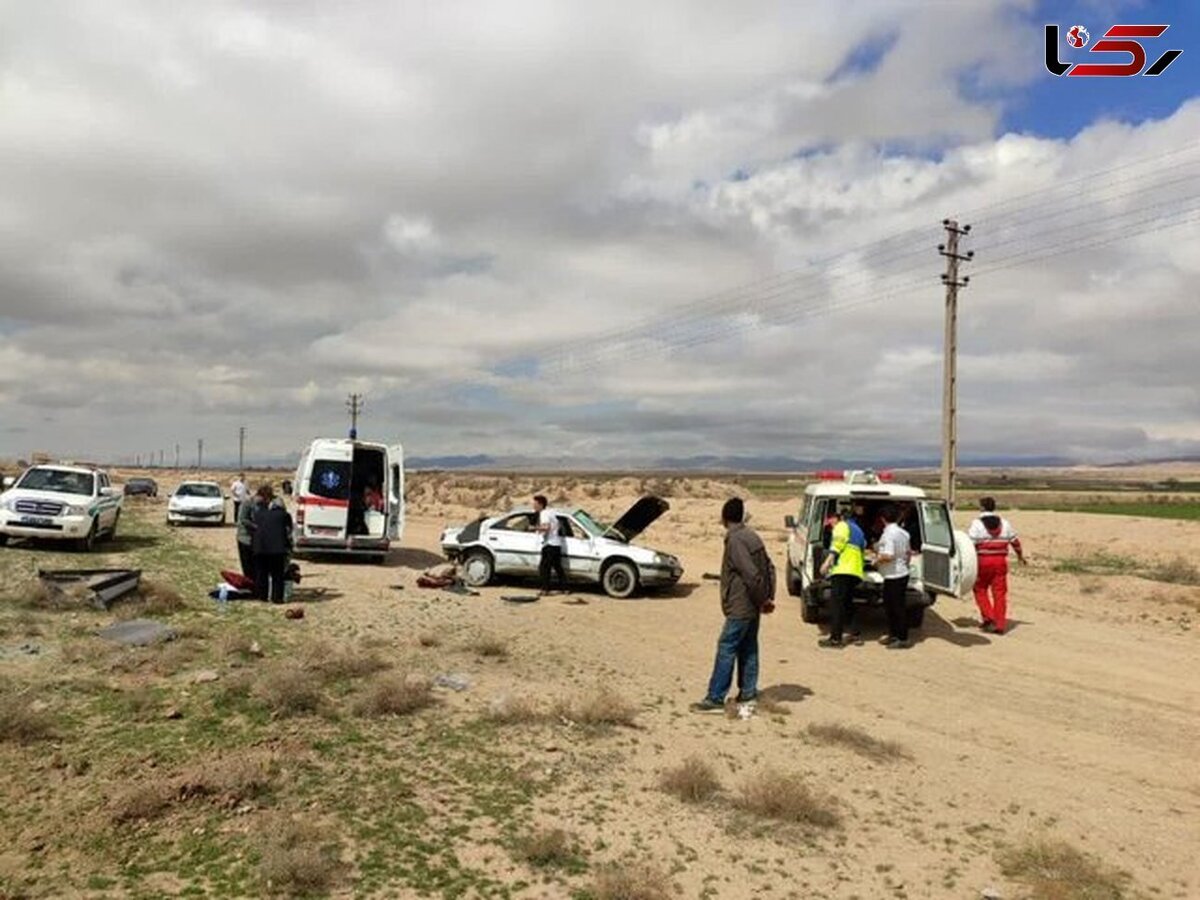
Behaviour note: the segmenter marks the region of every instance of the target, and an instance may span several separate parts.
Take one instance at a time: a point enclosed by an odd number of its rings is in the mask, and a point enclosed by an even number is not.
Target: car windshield
[[[576,510],[573,514],[574,519],[586,529],[592,536],[601,536],[608,530],[583,510]]]
[[[181,484],[176,491],[176,496],[185,497],[218,498],[222,496],[219,486],[207,484]]]
[[[28,470],[17,486],[24,489],[84,495],[94,495],[94,476],[88,473],[38,468]]]

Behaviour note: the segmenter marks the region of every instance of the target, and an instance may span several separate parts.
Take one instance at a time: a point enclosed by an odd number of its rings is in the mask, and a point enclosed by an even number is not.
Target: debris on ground
[[[702,580],[720,581],[720,575],[716,573],[706,572],[701,575]]]
[[[286,609],[284,613],[285,618],[295,620],[303,619],[305,615],[303,607],[293,606]]]
[[[513,603],[531,603],[540,600],[539,595],[502,595],[501,599],[506,602]]]
[[[461,692],[466,690],[471,686],[468,677],[460,673],[444,673],[437,675],[434,679],[434,684],[440,687],[444,687],[457,692]]]
[[[210,669],[201,670],[193,674],[191,678],[192,683],[198,684],[216,682],[220,677],[218,672]]]
[[[258,657],[262,657],[265,653],[257,640],[251,642],[248,652],[251,655]]]
[[[177,632],[165,623],[149,619],[132,619],[112,624],[96,633],[104,639],[128,646],[145,646],[173,640],[177,637]]]
[[[114,601],[138,588],[142,572],[138,569],[114,569],[38,570],[38,579],[49,595],[62,605],[88,605],[100,610],[107,610]]]
[[[1003,900],[1003,894],[997,887],[986,887],[981,892],[981,896],[982,900]]]

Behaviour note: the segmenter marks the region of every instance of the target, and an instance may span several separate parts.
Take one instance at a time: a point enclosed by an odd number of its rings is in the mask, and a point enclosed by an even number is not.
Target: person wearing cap
[[[996,513],[996,503],[993,497],[983,497],[980,501],[980,516],[971,523],[967,533],[975,545],[978,562],[978,571],[974,589],[974,596],[981,615],[980,629],[990,633],[1003,634],[1007,627],[1007,590],[1008,556],[1011,547],[1021,564],[1027,564],[1020,540],[1010,523]]]
[[[745,524],[745,509],[742,499],[732,498],[722,506],[721,519],[726,531],[720,581],[720,602],[725,621],[717,643],[715,662],[705,698],[691,706],[694,711],[724,711],[725,698],[733,682],[736,668],[737,703],[750,705],[756,699],[759,667],[758,633],[761,615],[774,610],[775,577],[774,568],[761,538]]]
[[[861,633],[853,628],[854,609],[853,602],[854,591],[862,580],[864,573],[864,552],[866,545],[865,535],[850,508],[844,506],[839,512],[839,521],[833,528],[830,546],[821,567],[820,573],[822,577],[829,577],[831,585],[830,624],[828,637],[818,640],[818,646],[825,648],[843,648],[847,625],[852,629],[849,633],[850,640],[858,645],[862,643]]]

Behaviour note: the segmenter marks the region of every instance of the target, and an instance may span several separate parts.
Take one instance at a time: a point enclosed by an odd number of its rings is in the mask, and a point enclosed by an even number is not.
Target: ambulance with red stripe
[[[817,472],[818,481],[806,486],[799,516],[786,516],[785,524],[789,531],[785,579],[790,595],[802,598],[802,621],[816,624],[829,607],[831,584],[820,576],[820,566],[829,547],[831,529],[842,509],[859,510],[857,520],[871,548],[884,526],[879,514],[885,505],[896,508],[900,526],[909,533],[913,553],[906,599],[908,625],[915,629],[922,624],[926,608],[934,603],[939,595],[963,597],[970,593],[977,577],[978,565],[974,543],[965,531],[955,530],[947,501],[930,497],[919,487],[894,483],[891,474],[864,470]],[[882,605],[883,576],[872,566],[869,553],[864,575],[853,596],[857,605]]]
[[[401,540],[405,518],[403,449],[400,444],[386,445],[351,439],[320,438],[313,441],[300,457],[293,486],[294,550],[297,554],[343,554],[383,561],[392,543]]]

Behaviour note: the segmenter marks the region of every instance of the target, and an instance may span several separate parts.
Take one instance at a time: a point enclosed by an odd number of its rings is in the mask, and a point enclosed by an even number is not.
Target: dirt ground
[[[1131,896],[1200,897],[1200,777],[1195,762],[1200,740],[1200,587],[1158,582],[1118,571],[1098,576],[1055,571],[1056,564],[1102,552],[1147,566],[1200,552],[1200,522],[1043,512],[1012,513],[1032,562],[1011,575],[1011,632],[1001,637],[980,633],[973,601],[942,599],[931,611],[913,649],[895,654],[873,642],[882,632],[882,615],[866,616],[866,645],[833,652],[817,649],[818,629],[801,623],[797,599],[785,598],[763,625],[761,686],[779,709],[745,720],[689,712],[704,691],[721,620],[716,583],[701,576],[719,571],[722,532],[716,521],[724,486],[710,482],[672,500],[671,510],[640,542],[680,556],[687,570],[680,586],[664,595],[619,602],[585,590],[518,606],[500,600],[513,586],[486,587],[474,598],[419,589],[415,578],[437,559],[441,527],[468,520],[478,507],[416,492],[402,545],[385,566],[305,562],[306,586],[327,587],[336,598],[309,606],[303,627],[315,634],[401,641],[431,630],[476,630],[506,640],[512,655],[503,666],[480,658],[463,669],[472,687],[446,702],[478,711],[506,696],[550,696],[604,682],[638,703],[637,727],[613,739],[612,767],[579,774],[538,811],[539,821],[603,843],[615,856],[627,851],[662,862],[685,897],[756,898],[778,896],[965,898],[996,885],[1005,898],[1024,895],[999,872],[996,849],[1042,835],[1063,840],[1131,875]],[[739,833],[713,808],[686,805],[655,789],[662,770],[693,753],[712,761],[727,792],[765,765],[800,774],[835,798],[843,825],[820,836],[774,828]],[[813,739],[808,727],[841,723],[895,744],[896,759],[880,761]],[[619,482],[600,486],[573,484],[568,497],[603,518],[619,513],[633,498],[635,485]],[[780,566],[786,549],[782,520],[795,503],[750,501],[752,519]],[[187,537],[235,559],[232,530],[195,530]],[[547,768],[570,766],[561,746],[538,747]],[[563,896],[554,886],[522,896]]]

